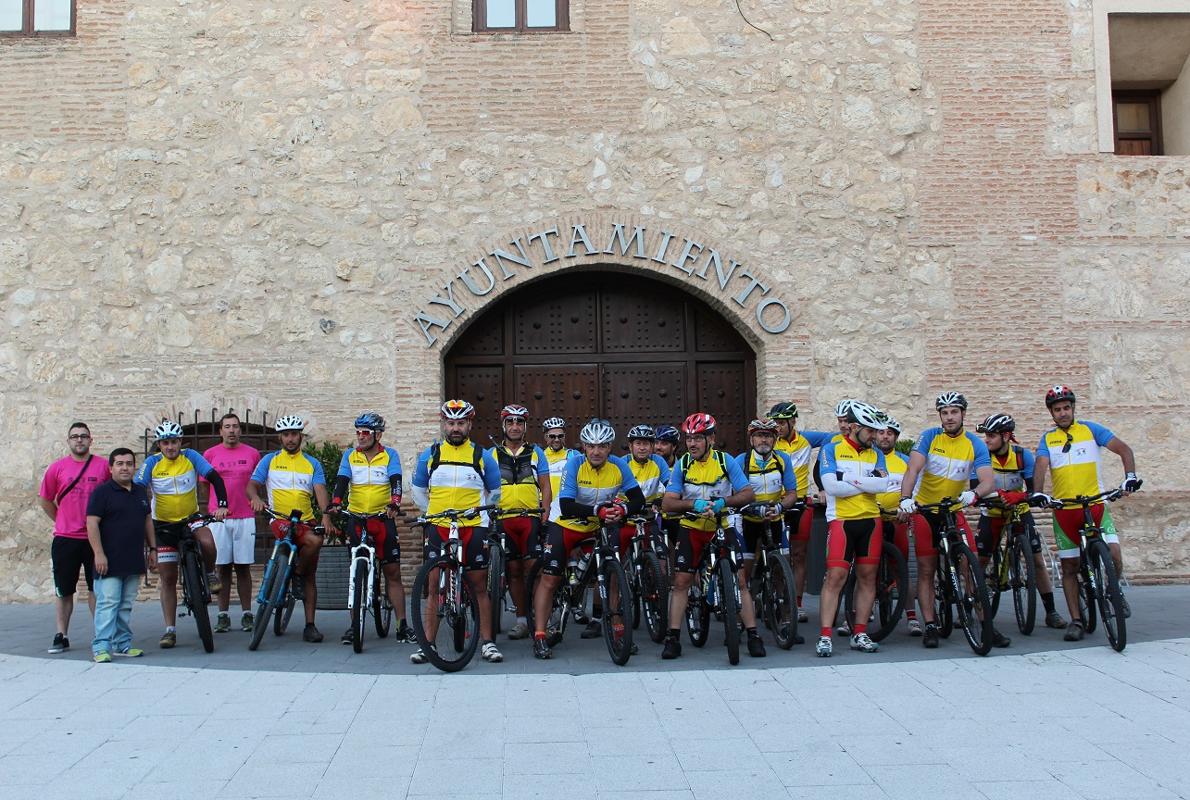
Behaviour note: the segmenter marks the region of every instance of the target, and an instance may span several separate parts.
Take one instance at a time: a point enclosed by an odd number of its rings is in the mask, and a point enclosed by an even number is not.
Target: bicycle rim
[[[1018,628],[1023,635],[1031,635],[1035,627],[1037,598],[1036,579],[1036,568],[1027,536],[1018,533],[1010,550],[1009,577]]]
[[[354,594],[351,615],[352,637],[352,646],[355,653],[361,653],[363,648],[365,621],[366,623],[366,605],[368,577],[368,565],[362,562],[356,562],[354,568]]]
[[[730,559],[723,558],[717,564],[719,587],[720,608],[723,612],[724,623],[729,664],[735,665],[739,663],[740,653],[740,638],[739,615],[741,598],[736,574],[732,571]]]
[[[281,570],[276,562],[270,561],[266,568],[266,572],[258,597],[263,598],[258,604],[254,621],[252,635],[249,645],[249,651],[256,651],[269,625],[272,607],[272,601],[275,591],[275,583]]]
[[[633,603],[632,592],[622,566],[616,558],[604,558],[602,565],[604,586],[602,626],[605,642],[614,665],[621,666],[627,663],[631,655],[633,630],[631,625]],[[616,602],[612,602],[612,594],[616,594]]]
[[[691,586],[686,612],[686,622],[687,632],[692,644],[697,647],[705,646],[709,633],[710,610],[701,587],[702,573],[695,574],[695,584]]]
[[[191,551],[185,555],[183,566],[183,594],[194,618],[201,643],[205,652],[210,653],[214,651],[214,640],[207,604],[203,602],[205,577],[202,572],[200,557],[197,552]]]
[[[381,573],[373,592],[372,610],[374,623],[378,637],[382,639],[388,637],[391,627],[393,609],[387,593],[388,588],[387,577]]]
[[[902,617],[908,594],[908,566],[903,555],[895,545],[886,541],[882,547],[881,561],[877,569],[875,603],[879,626],[869,633],[872,639],[878,642],[890,635]]]
[[[798,618],[792,569],[783,555],[774,553],[769,555],[763,590],[765,613],[769,627],[780,649],[790,649],[796,641]]]
[[[953,550],[955,574],[957,578],[959,591],[956,600],[956,615],[969,645],[977,655],[985,655],[991,650],[993,625],[983,568],[974,554],[964,543]]]
[[[466,577],[461,565],[449,558],[439,557],[423,565],[416,578],[413,591],[414,603],[414,632],[422,651],[434,666],[445,672],[455,672],[464,668],[472,659],[479,645],[479,600]],[[424,622],[428,614],[437,620],[437,633],[431,641]],[[439,571],[432,585],[427,586],[429,575],[434,570]],[[451,600],[452,585],[456,596]]]

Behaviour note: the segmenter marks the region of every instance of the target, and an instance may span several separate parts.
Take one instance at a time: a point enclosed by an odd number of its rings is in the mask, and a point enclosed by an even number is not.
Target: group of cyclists
[[[549,659],[555,645],[548,629],[551,607],[566,569],[599,529],[618,529],[623,555],[641,521],[665,558],[670,584],[667,629],[662,641],[661,659],[681,657],[679,629],[686,614],[689,591],[715,533],[729,527],[738,551],[739,616],[750,657],[767,655],[748,585],[760,540],[776,541],[793,569],[798,621],[808,621],[802,602],[814,505],[824,505],[828,527],[816,654],[831,656],[835,632],[849,637],[850,649],[868,653],[879,650],[868,631],[883,543],[890,540],[908,559],[911,536],[917,563],[916,591],[908,585],[907,630],[929,649],[940,645],[933,600],[942,514],[922,508],[950,499],[959,507],[981,506],[978,540],[961,514],[956,518],[968,545],[986,560],[997,545],[1009,508],[1016,508],[1039,566],[1043,545],[1029,506],[1058,507],[1052,516],[1070,622],[1057,611],[1047,569],[1036,571],[1047,626],[1065,629],[1066,640],[1081,640],[1086,625],[1080,614],[1077,578],[1082,508],[1064,508],[1055,500],[1100,492],[1101,447],[1119,456],[1124,467],[1123,494],[1140,489],[1132,449],[1107,428],[1075,417],[1075,393],[1066,386],[1053,386],[1044,395],[1053,423],[1033,451],[1016,444],[1016,421],[1005,413],[990,414],[972,433],[964,425],[969,402],[959,392],[944,392],[934,401],[940,424],[923,432],[907,455],[897,450],[902,424],[870,403],[848,398],[836,406],[837,432],[798,431],[798,406],[782,401],[747,426],[748,450],[733,456],[716,447],[717,422],[709,413],[691,413],[680,426],[639,424],[626,431],[627,456],[613,454],[618,434],[606,419],[591,419],[578,430],[576,449],[567,446],[568,422],[557,415],[541,421],[544,446],[530,442],[530,414],[522,404],[507,404],[500,412],[502,440],[487,449],[470,437],[477,409],[464,399],[441,404],[442,437],[418,454],[411,482],[413,502],[430,521],[441,521],[443,512],[457,511],[460,561],[479,600],[480,656],[488,662],[503,661],[492,622],[503,610],[485,591],[493,530],[504,533],[507,588],[516,619],[506,635],[513,640],[531,638],[535,658]],[[404,497],[400,455],[382,442],[386,420],[370,410],[355,418],[355,445],[344,453],[332,485],[318,459],[302,450],[305,422],[299,415],[281,416],[274,426],[282,447],[260,459],[245,490],[253,511],[299,512],[293,592],[305,605],[305,641],[323,640],[315,624],[317,564],[324,533],[342,533],[355,545],[367,529],[375,543],[401,641],[415,641],[405,610],[397,526]],[[166,420],[154,430],[159,452],[146,459],[135,480],[151,492],[166,629],[160,646],[173,647],[176,569],[170,555],[181,527],[197,511],[196,480],[205,478],[216,496],[214,519],[226,517],[226,488],[215,469],[195,451],[181,447],[182,428]],[[834,627],[844,582],[855,571],[854,624]],[[428,522],[423,526],[425,559],[441,554],[449,528]],[[1104,525],[1118,573],[1121,565],[1118,539],[1101,500],[1091,508],[1096,524]],[[196,532],[207,566],[213,565],[213,543],[208,530]],[[592,618],[582,638],[601,636],[601,622]],[[526,580],[538,561],[541,578],[531,587]],[[1007,648],[1011,640],[996,630],[993,644]],[[279,539],[289,531],[282,519],[272,523]],[[428,661],[420,647],[409,658],[416,665]],[[916,614],[912,595],[927,599]]]

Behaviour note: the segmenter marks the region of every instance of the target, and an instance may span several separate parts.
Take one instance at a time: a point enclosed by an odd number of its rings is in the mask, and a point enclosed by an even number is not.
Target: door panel
[[[596,416],[600,406],[597,380],[598,366],[594,364],[577,364],[565,366],[558,365],[542,366],[514,366],[515,390],[513,399],[526,405],[531,415],[530,436],[536,441],[540,439],[540,429],[531,427],[549,416],[562,416],[567,420],[571,430],[575,430],[591,417]]]
[[[456,369],[455,396],[473,403],[476,408],[476,416],[472,431],[472,439],[485,447],[490,445],[489,435],[498,435],[500,431],[499,412],[503,406],[503,386],[504,368],[500,366],[461,366]]]
[[[530,356],[534,354],[584,354],[597,352],[597,337],[596,294],[589,292],[576,294],[532,292],[531,297],[540,297],[540,300],[521,300],[522,304],[509,309],[514,316],[514,329],[515,353],[520,356]]]
[[[718,431],[716,438],[718,447],[733,454],[741,452],[745,446],[744,436],[750,417],[744,390],[745,369],[742,363],[703,363],[698,364],[696,369],[698,406],[699,410],[709,413],[716,418]]]
[[[654,425],[662,423],[678,425],[681,421],[685,406],[685,362],[622,365],[605,364],[603,370],[603,384],[604,410],[618,433],[618,441],[626,448],[625,434],[633,425],[644,423]]]
[[[639,352],[677,352],[685,349],[684,304],[681,299],[651,291],[637,291],[610,290],[601,292],[600,305],[604,353]]]

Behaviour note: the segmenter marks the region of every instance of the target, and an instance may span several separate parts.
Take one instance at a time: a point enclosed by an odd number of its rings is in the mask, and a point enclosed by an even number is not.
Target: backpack
[[[432,475],[442,463],[441,454],[441,442],[436,442],[431,445],[431,456],[428,468],[428,474]],[[471,466],[478,475],[483,476],[482,460],[483,452],[482,448],[471,441],[473,452],[473,461]],[[456,464],[459,462],[448,462],[447,463]]]

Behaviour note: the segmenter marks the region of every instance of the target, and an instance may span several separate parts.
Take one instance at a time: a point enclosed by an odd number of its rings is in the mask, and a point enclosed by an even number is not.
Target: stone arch
[[[229,411],[239,414],[248,422],[256,424],[267,424],[285,414],[297,414],[304,417],[307,436],[316,436],[318,432],[318,416],[309,411],[280,403],[265,395],[204,390],[190,394],[185,400],[178,403],[159,406],[154,412],[146,412],[135,419],[133,433],[138,438],[144,435],[146,429],[150,431],[163,419],[178,420],[181,415],[183,425],[195,421],[195,411],[199,413],[198,423],[207,421],[214,411],[216,418]]]

